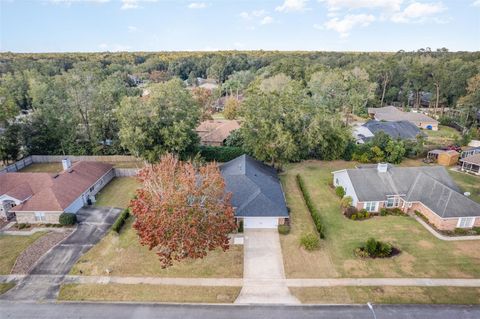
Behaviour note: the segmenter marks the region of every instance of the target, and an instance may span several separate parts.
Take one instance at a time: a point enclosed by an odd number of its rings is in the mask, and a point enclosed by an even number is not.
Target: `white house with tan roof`
[[[77,162],[72,165],[69,160],[63,160],[63,166],[64,170],[59,174],[39,173],[24,173],[20,172],[0,174],[0,218],[8,218],[15,217],[18,223],[58,223],[60,214],[64,212],[75,213],[90,201],[94,200],[94,196],[114,177],[113,165],[107,163],[84,161]]]

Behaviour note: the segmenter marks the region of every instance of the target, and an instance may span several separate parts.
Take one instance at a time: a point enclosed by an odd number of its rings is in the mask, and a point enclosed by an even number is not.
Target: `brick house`
[[[457,228],[468,228],[480,226],[480,205],[463,195],[444,167],[438,166],[412,167],[395,167],[389,164],[380,164],[376,165],[362,165],[354,169],[346,169],[333,172],[333,184],[344,188],[346,195],[352,197],[352,205],[359,209],[365,209],[371,212],[379,212],[381,208],[393,208],[397,207],[408,213],[419,211],[436,227],[441,230],[453,230]]]
[[[84,161],[77,162],[72,165],[69,160],[63,160],[63,166],[64,170],[58,174],[40,173],[24,173],[20,172],[0,174],[0,218],[16,218],[18,223],[58,223],[60,214],[64,212],[75,213],[90,201],[94,201],[94,197],[114,176],[113,165],[107,163]]]

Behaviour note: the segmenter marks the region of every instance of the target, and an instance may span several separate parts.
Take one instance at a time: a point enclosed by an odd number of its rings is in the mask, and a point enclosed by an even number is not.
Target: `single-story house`
[[[480,147],[473,147],[462,151],[461,153],[461,157],[463,160],[463,158],[471,156],[471,155],[480,154]]]
[[[225,141],[232,131],[240,128],[240,123],[235,120],[206,120],[201,123],[196,129],[196,131],[200,137],[200,142],[202,145],[217,146],[223,146]]]
[[[457,228],[469,228],[480,225],[480,204],[463,195],[444,167],[440,166],[408,167],[395,167],[389,164],[382,163],[377,165],[365,165],[359,166],[355,169],[346,169],[333,172],[333,184],[344,188],[346,195],[352,197],[352,205],[359,209],[365,209],[371,212],[379,212],[381,208],[393,208],[397,207],[408,213],[416,211],[421,213],[436,227],[441,230],[453,230]]]
[[[40,173],[24,173],[20,172],[0,174],[0,218],[8,218],[15,217],[18,223],[58,223],[60,214],[64,212],[76,213],[88,203],[94,201],[94,197],[114,176],[113,165],[107,163],[83,161],[72,164],[68,159],[62,162],[64,170],[58,174]]]
[[[362,144],[368,142],[374,136],[379,132],[383,132],[389,136],[393,139],[398,140],[398,139],[405,140],[416,140],[417,136],[425,136],[425,134],[414,124],[408,121],[389,121],[391,122],[371,120],[361,125],[354,127],[353,133],[356,140],[357,144]]]
[[[480,153],[476,153],[476,154],[465,157],[460,160],[461,164],[461,170],[470,173],[477,175],[480,175]]]
[[[423,129],[434,130],[438,130],[438,121],[426,115],[421,113],[411,112],[404,112],[393,106],[385,106],[387,107],[373,108],[368,108],[368,113],[370,116],[378,121],[408,121],[413,123],[418,127]]]
[[[225,181],[227,191],[232,193],[232,205],[235,211],[235,217],[238,222],[243,221],[244,228],[277,228],[279,224],[284,224],[289,217],[284,195],[281,184],[275,169],[260,162],[247,155],[242,155],[220,166],[220,169]]]

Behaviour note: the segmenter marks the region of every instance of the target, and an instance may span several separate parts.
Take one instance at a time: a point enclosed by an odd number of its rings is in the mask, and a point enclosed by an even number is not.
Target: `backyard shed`
[[[458,162],[460,155],[457,151],[451,150],[433,150],[428,152],[427,157],[428,160],[434,161],[443,166],[450,166],[454,165]]]

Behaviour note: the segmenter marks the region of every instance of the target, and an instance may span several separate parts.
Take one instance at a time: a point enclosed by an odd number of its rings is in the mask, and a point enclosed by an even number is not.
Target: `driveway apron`
[[[254,303],[267,304],[298,304],[300,303],[290,292],[286,284],[281,247],[277,229],[245,229],[244,254],[244,281],[242,289],[235,303],[242,304],[250,304]]]
[[[67,238],[58,245],[43,255],[27,276],[16,286],[0,297],[0,299],[15,300],[28,300],[32,301],[56,299],[60,285],[64,276],[68,273],[77,260],[103,237],[113,223],[120,212],[120,209],[107,207],[99,208],[84,208],[77,213],[77,218],[79,222],[75,231]]]

